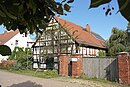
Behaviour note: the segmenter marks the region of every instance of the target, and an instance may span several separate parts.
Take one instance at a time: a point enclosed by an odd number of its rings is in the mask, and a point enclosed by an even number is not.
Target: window
[[[77,43],[76,45],[76,53],[78,53],[78,52],[79,47]]]
[[[18,40],[16,40],[15,43],[16,46],[18,46]]]
[[[27,41],[27,47],[29,47],[29,43]]]

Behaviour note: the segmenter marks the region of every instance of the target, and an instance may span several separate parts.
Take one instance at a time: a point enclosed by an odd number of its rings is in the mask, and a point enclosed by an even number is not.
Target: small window
[[[27,41],[27,47],[29,47],[29,43]]]
[[[16,47],[18,44],[18,40],[16,40],[15,43]]]

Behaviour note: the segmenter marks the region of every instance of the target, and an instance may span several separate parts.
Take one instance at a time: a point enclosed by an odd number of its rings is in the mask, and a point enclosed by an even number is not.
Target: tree
[[[48,23],[50,18],[56,14],[64,15],[65,13],[65,11],[70,12],[70,8],[72,8],[67,4],[70,3],[71,3],[75,0],[64,0],[61,2],[57,2],[54,0],[1,0],[0,3],[0,24],[2,24],[7,27],[5,28],[8,30],[16,30],[18,28],[22,34],[24,31],[26,34],[28,30],[31,33],[36,32],[40,32],[40,34],[43,30],[40,29],[45,29]]]
[[[113,28],[112,30],[112,34],[109,39],[107,43],[108,45],[108,52],[110,56],[113,56],[117,54],[118,52],[127,51],[129,50],[128,43],[128,35],[126,29],[125,31],[117,29],[118,28]]]

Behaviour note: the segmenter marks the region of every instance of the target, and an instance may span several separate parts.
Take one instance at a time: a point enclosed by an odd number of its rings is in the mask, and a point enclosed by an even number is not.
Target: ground
[[[119,87],[119,85],[105,83],[101,83],[96,81],[92,81],[79,79],[75,79],[63,77],[54,78],[50,79],[39,78],[30,76],[23,75],[11,73],[10,72],[0,71],[0,83],[1,87]]]

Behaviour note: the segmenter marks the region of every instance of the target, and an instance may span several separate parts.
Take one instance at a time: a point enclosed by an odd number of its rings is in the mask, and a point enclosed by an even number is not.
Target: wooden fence
[[[102,58],[93,58],[83,57],[83,74],[87,76],[87,77],[94,78],[98,78],[105,79],[111,81],[118,81],[118,71],[117,58],[116,57],[112,58],[106,58],[108,57]]]

